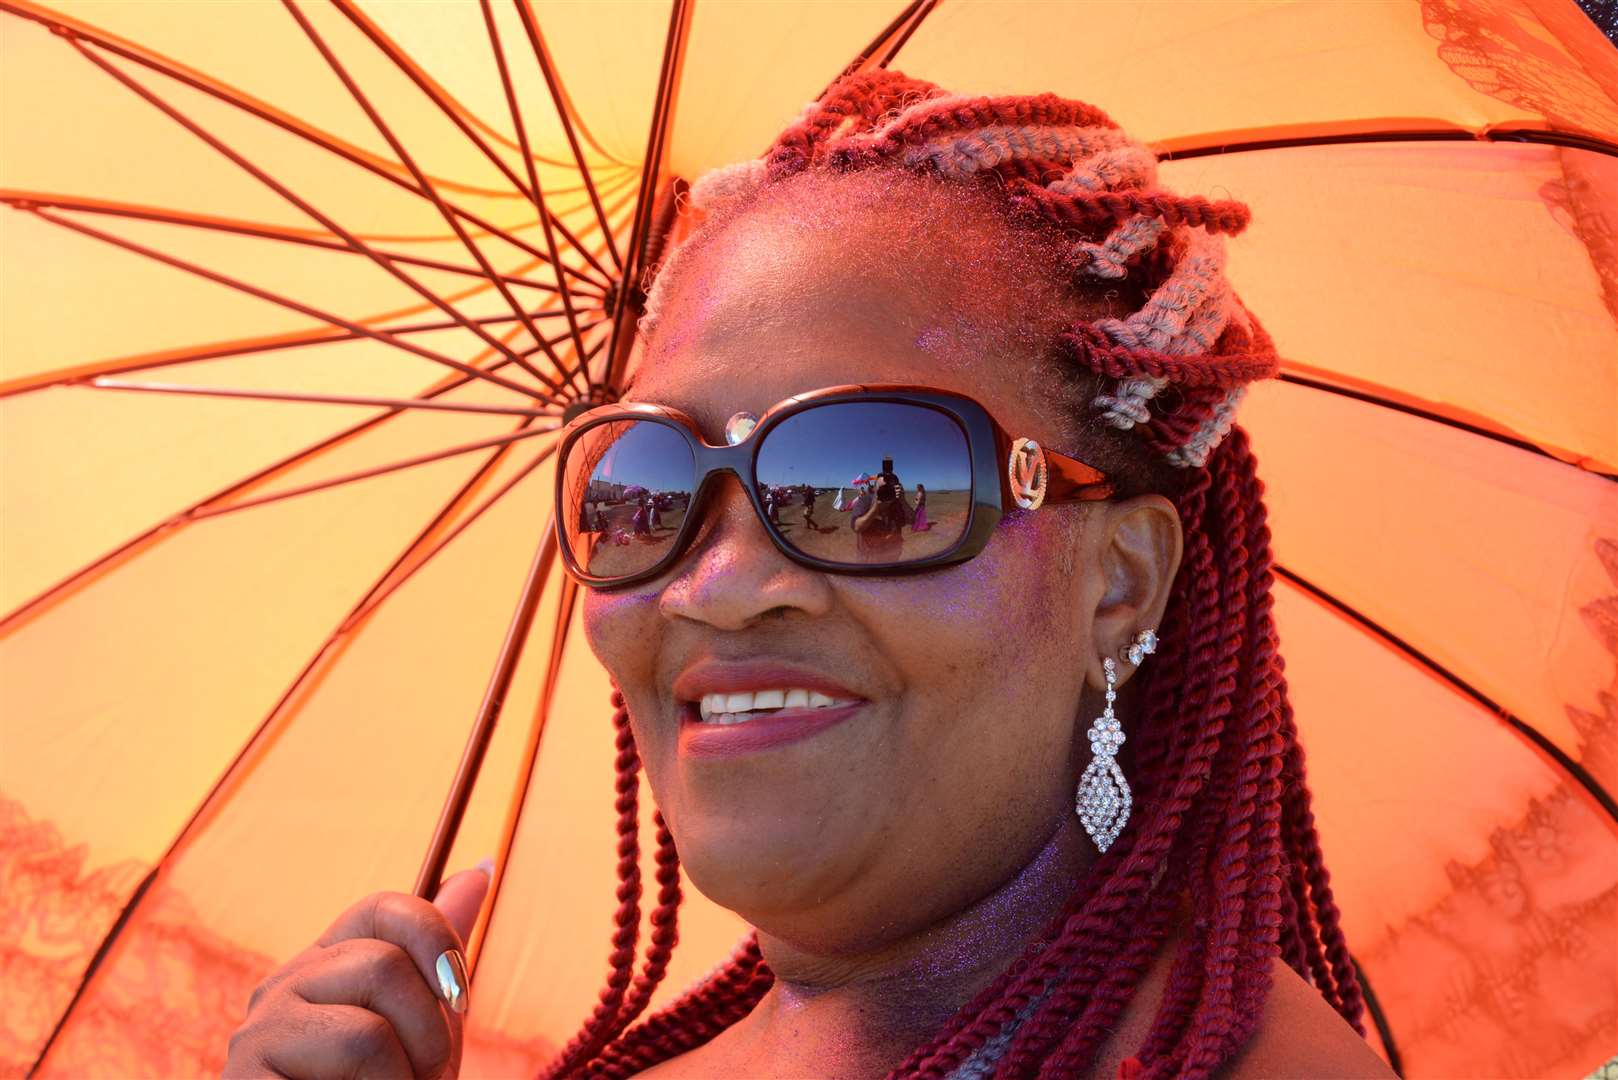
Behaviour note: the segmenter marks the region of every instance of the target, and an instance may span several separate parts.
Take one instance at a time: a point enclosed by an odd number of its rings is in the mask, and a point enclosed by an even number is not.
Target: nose
[[[766,615],[796,612],[813,616],[826,613],[832,605],[832,591],[826,575],[793,562],[775,546],[737,478],[726,473],[716,478],[717,489],[709,493],[703,530],[660,593],[659,610],[665,617],[690,619],[723,630],[740,630],[751,626]]]

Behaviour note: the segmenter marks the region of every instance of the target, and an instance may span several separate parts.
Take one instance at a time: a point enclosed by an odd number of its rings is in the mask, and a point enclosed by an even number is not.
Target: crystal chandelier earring
[[[1106,657],[1102,663],[1107,684],[1104,713],[1095,719],[1088,731],[1092,757],[1080,780],[1076,794],[1075,809],[1086,831],[1101,852],[1105,852],[1127,823],[1132,805],[1130,788],[1116,760],[1116,753],[1126,739],[1114,712],[1116,692],[1117,663],[1113,657]],[[1144,657],[1155,651],[1157,640],[1154,630],[1147,629],[1139,632],[1131,644],[1120,650],[1120,656],[1138,667]]]

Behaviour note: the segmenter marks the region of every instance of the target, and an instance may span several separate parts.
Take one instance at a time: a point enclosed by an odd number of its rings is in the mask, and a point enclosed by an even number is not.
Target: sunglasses
[[[996,524],[1009,509],[1109,498],[1115,490],[1101,471],[1022,437],[1013,438],[975,399],[951,392],[906,384],[833,386],[788,398],[758,417],[738,412],[725,427],[726,446],[709,445],[690,416],[668,406],[626,403],[602,405],[579,415],[563,429],[558,458],[555,520],[564,566],[581,583],[602,590],[658,577],[673,567],[698,533],[718,474],[727,471],[739,480],[770,540],[789,560],[820,571],[839,574],[889,575],[922,571],[971,559],[985,548]]]

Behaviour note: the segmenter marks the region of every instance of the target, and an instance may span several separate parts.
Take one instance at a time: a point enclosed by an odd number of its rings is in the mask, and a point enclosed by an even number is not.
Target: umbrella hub
[[[616,395],[601,387],[594,387],[589,393],[568,402],[564,408],[562,418],[564,426],[583,413],[601,405],[610,403],[616,399]]]

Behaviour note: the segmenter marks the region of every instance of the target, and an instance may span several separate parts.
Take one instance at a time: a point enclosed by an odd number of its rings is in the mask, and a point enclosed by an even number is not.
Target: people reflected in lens
[[[963,431],[946,413],[916,406],[875,402],[809,409],[771,427],[759,449],[755,473],[761,507],[781,538],[807,555],[832,562],[869,565],[926,559],[946,552],[965,534],[971,515],[972,464]]]

